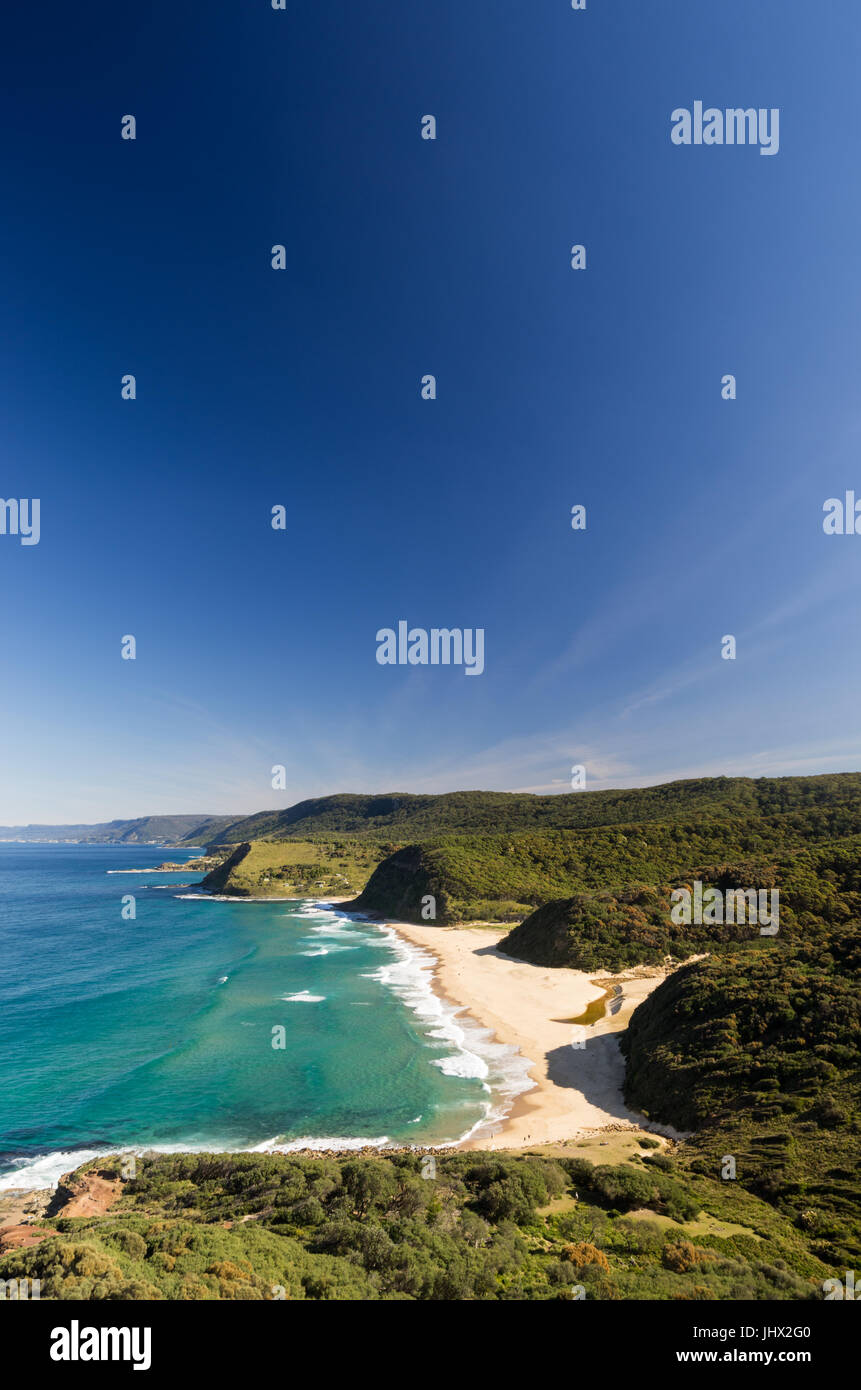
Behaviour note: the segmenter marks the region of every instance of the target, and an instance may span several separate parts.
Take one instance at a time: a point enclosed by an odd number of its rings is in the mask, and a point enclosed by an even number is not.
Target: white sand
[[[633,1010],[668,974],[666,967],[636,967],[616,977],[604,972],[589,974],[565,968],[547,968],[516,961],[495,949],[507,931],[493,928],[427,927],[388,921],[389,926],[436,957],[435,985],[449,1000],[466,1007],[470,1015],[494,1033],[498,1041],[516,1046],[533,1064],[530,1071],[536,1087],[519,1098],[506,1120],[497,1125],[490,1138],[486,1130],[465,1145],[474,1148],[513,1148],[561,1142],[603,1127],[634,1125],[671,1136],[676,1133],[670,1127],[654,1125],[625,1107],[621,1094],[625,1066],[615,1035],[625,1028]],[[607,984],[597,985],[596,980],[621,984],[622,996],[609,1004],[610,1012],[593,1024],[577,1028],[570,1022],[603,994]],[[583,1047],[571,1045],[582,1039]]]

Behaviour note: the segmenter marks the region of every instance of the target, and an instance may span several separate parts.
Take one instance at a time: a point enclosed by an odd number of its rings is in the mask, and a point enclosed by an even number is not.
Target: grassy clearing
[[[262,841],[253,841],[247,855],[232,868],[219,891],[240,896],[267,896],[291,899],[302,897],[350,897],[359,893],[377,865],[385,855],[387,848],[367,842],[335,841]]]

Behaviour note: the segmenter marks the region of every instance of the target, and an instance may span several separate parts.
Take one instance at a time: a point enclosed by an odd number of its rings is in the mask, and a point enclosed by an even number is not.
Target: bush
[[[710,1252],[694,1246],[690,1241],[682,1240],[675,1243],[667,1244],[663,1252],[662,1261],[665,1267],[677,1273],[686,1273],[712,1258]]]
[[[606,1255],[593,1245],[587,1242],[565,1246],[562,1253],[565,1260],[569,1261],[580,1271],[588,1266],[593,1265],[608,1273],[610,1268]]]

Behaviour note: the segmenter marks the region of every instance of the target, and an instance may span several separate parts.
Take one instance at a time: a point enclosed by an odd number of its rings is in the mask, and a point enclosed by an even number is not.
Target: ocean
[[[194,852],[144,846],[0,844],[0,1188],[45,1186],[90,1157],[117,1150],[223,1150],[447,1144],[488,1130],[529,1082],[524,1059],[432,992],[430,956],[385,929],[311,901],[239,901],[208,897],[193,886],[200,874],[153,873],[155,863],[193,858]],[[134,895],[134,920],[122,916],[124,895]]]

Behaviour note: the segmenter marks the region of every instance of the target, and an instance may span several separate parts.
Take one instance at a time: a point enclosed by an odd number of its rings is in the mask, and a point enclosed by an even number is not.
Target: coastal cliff
[[[434,916],[423,920],[443,923],[447,921],[448,896],[433,869],[429,854],[422,846],[412,845],[398,851],[382,861],[372,874],[363,892],[345,907],[351,911],[379,913],[403,921],[421,923],[423,901],[429,896],[434,899]]]
[[[241,895],[248,890],[237,885],[234,872],[250,853],[252,847],[250,842],[243,842],[225,860],[203,878],[200,886],[213,893],[227,893]]]

